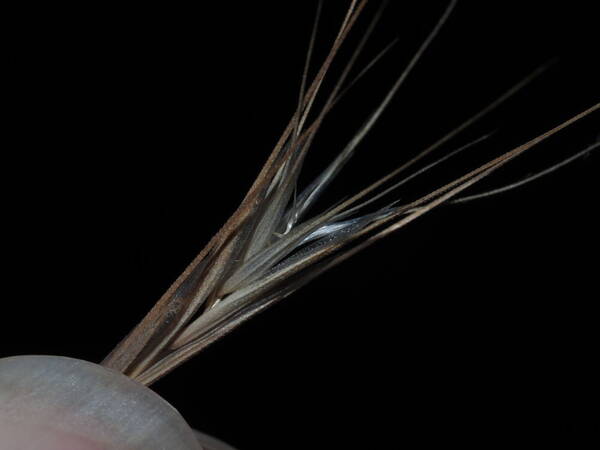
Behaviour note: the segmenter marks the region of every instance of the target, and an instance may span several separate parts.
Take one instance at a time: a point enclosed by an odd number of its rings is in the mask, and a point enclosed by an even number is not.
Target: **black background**
[[[533,445],[551,442],[581,445],[597,434],[592,363],[596,359],[597,235],[598,154],[593,154],[544,179],[501,196],[460,206],[442,207],[338,267],[214,345],[153,387],[179,409],[193,427],[221,438],[242,450],[325,448],[424,448],[434,443],[479,447],[496,443]],[[0,356],[20,354],[59,354],[99,362],[134,325],[234,210],[293,111],[316,1],[222,2],[192,7],[177,5],[42,7],[5,14],[10,29],[4,81],[3,244],[5,261],[0,339]],[[448,23],[323,203],[348,195],[435,140],[546,61],[558,55],[561,61],[515,98],[452,142],[448,149],[495,130],[490,141],[401,193],[409,199],[560,123],[600,100],[596,18],[590,2],[465,2],[460,3]],[[357,67],[396,36],[402,38],[392,53],[344,99],[325,124],[306,166],[305,182],[337,152],[395,79],[443,10],[445,2],[392,2]],[[600,130],[598,112],[523,156],[484,183],[496,187],[554,163],[591,143]],[[315,59],[321,62],[342,18],[346,2],[326,2]],[[342,62],[379,4],[373,0],[340,56]]]

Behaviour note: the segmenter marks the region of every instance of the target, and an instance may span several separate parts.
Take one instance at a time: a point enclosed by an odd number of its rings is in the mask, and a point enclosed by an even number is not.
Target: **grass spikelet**
[[[299,190],[299,178],[307,155],[317,134],[340,100],[368,70],[376,70],[378,61],[387,55],[395,41],[391,42],[366,65],[352,76],[358,57],[384,10],[386,2],[376,11],[370,24],[330,91],[316,111],[327,78],[342,46],[366,7],[367,0],[351,2],[329,51],[312,81],[307,81],[317,35],[321,4],[319,5],[302,76],[298,105],[280,138],[237,210],[139,324],[102,363],[106,366],[118,370],[145,384],[152,383],[252,316],[295,291],[328,269],[444,203],[462,203],[508,191],[550,173],[596,149],[597,143],[550,167],[513,183],[469,196],[465,191],[511,161],[572,124],[597,111],[600,104],[596,104],[546,132],[470,170],[450,182],[434,184],[430,190],[410,199],[399,196],[401,187],[458,154],[486,142],[485,135],[462,147],[441,151],[457,136],[517,93],[547,69],[549,65],[541,67],[408,161],[357,192],[349,192],[350,197],[320,211],[316,211],[317,200],[352,157],[435,40],[442,32],[456,5],[452,0],[437,22],[383,97],[339,153],[312,182]],[[425,166],[417,166],[424,158],[437,153],[436,159]]]

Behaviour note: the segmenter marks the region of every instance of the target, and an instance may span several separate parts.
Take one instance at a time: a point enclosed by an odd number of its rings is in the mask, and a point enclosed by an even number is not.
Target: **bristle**
[[[453,200],[452,203],[456,204],[461,203],[465,203],[474,200],[486,198],[513,190],[545,176],[556,171],[565,166],[588,155],[593,151],[600,147],[600,141],[597,141],[579,152],[543,170],[512,183],[493,189],[483,192],[459,198]]]

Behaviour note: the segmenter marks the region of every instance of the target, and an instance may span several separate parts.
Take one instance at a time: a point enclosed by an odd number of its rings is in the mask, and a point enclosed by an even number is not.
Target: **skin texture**
[[[61,357],[45,356],[22,356],[0,359],[0,449],[5,450],[138,450],[207,450],[198,441],[194,432],[174,408],[152,391],[119,373],[88,362]]]
[[[57,450],[103,450],[109,448],[108,446],[94,441],[84,437],[54,429],[43,424],[35,423],[16,423],[9,420],[0,421],[0,432],[1,442],[3,446],[8,446],[9,449],[34,449]]]

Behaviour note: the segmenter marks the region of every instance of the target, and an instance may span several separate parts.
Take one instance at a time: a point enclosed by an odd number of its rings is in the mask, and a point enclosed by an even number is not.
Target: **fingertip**
[[[71,448],[79,450],[132,450],[143,449],[198,450],[202,449],[191,429],[175,409],[151,390],[121,374],[89,362],[56,356],[21,356],[0,359],[0,445],[3,450],[26,448],[30,450],[67,450]]]

